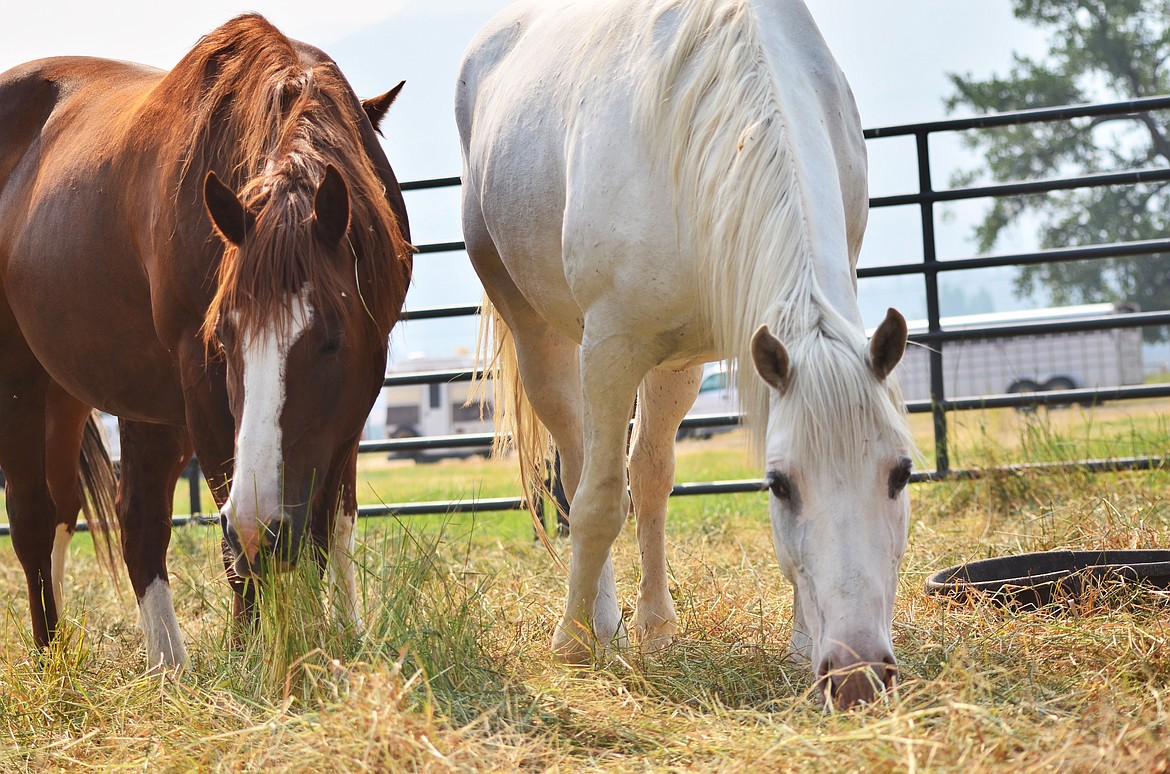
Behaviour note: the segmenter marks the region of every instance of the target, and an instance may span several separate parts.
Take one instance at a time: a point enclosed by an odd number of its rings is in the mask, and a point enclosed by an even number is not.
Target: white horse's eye
[[[888,484],[889,488],[889,496],[892,500],[903,490],[910,480],[912,473],[912,461],[907,457],[900,457],[897,466],[890,472]]]
[[[783,474],[777,471],[769,471],[766,478],[768,487],[772,495],[778,499],[787,501],[792,499],[793,492],[793,487],[789,478]]]

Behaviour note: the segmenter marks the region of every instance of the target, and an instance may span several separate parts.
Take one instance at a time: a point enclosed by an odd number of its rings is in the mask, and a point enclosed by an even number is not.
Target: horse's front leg
[[[123,420],[120,424],[122,459],[116,507],[122,529],[122,547],[128,573],[139,605],[141,625],[144,633],[148,663],[151,668],[180,666],[186,663],[187,655],[174,610],[167,566],[167,551],[171,534],[173,499],[176,483],[190,459],[192,450],[185,428],[172,426]]]
[[[187,414],[187,426],[198,457],[198,461],[217,509],[221,512],[229,496],[233,475],[235,427],[226,388],[226,366],[221,358],[208,358],[200,337],[190,334],[180,340],[180,361],[182,365],[182,382]],[[240,577],[235,571],[234,554],[225,537],[221,541],[221,550],[225,573],[232,595],[232,610],[231,639],[233,647],[242,648],[246,636],[255,630],[258,624],[258,585],[255,580]]]
[[[630,353],[639,351],[635,343],[616,336],[592,341],[587,333],[581,349],[581,373],[584,402],[584,463],[580,483],[572,502],[570,571],[566,612],[553,637],[553,653],[568,663],[586,662],[592,654],[600,655],[612,644],[623,645],[625,633],[617,600],[610,549],[629,513],[625,458],[628,424],[639,382],[648,369],[630,361]]]
[[[335,623],[343,629],[362,631],[364,626],[360,615],[354,556],[357,512],[356,483],[357,441],[352,449],[335,460],[314,507],[311,530],[319,573],[323,572],[327,563],[330,581],[328,588]]]
[[[652,370],[645,378],[638,392],[638,404],[629,463],[631,489],[641,557],[642,573],[634,622],[635,635],[644,653],[659,650],[671,642],[677,629],[677,615],[669,592],[665,545],[665,529],[668,499],[673,487],[675,466],[675,436],[680,423],[694,402],[703,373],[700,367],[679,371]]]

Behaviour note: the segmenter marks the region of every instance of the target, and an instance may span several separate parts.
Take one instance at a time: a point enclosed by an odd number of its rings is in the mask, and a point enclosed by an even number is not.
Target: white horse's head
[[[808,659],[826,701],[836,708],[871,701],[898,673],[890,634],[899,569],[907,540],[909,505],[906,488],[911,472],[911,442],[898,388],[888,376],[905,352],[907,329],[902,315],[891,309],[867,346],[822,330],[784,345],[763,325],[756,333],[750,347],[757,372],[771,388],[766,436],[766,468],[774,541],[781,569],[794,587],[793,654]]]

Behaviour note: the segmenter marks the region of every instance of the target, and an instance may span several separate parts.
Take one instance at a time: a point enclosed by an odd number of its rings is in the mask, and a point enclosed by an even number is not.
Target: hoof
[[[627,630],[624,623],[620,622],[614,635],[608,639],[608,644],[603,646],[598,638],[588,629],[575,622],[563,623],[557,628],[552,641],[552,651],[555,658],[566,665],[584,666],[594,663],[608,663],[611,655],[621,649],[628,647],[629,642]]]
[[[161,652],[153,659],[148,658],[146,674],[153,676],[163,676],[169,678],[175,678],[183,672],[187,664],[188,659],[185,651],[180,644],[179,652],[175,653],[165,653]]]
[[[571,624],[567,627],[563,625],[557,628],[552,641],[552,652],[555,658],[561,663],[572,666],[584,666],[590,664],[593,658],[593,647],[596,641],[592,634],[587,630],[575,624]]]
[[[675,619],[663,620],[659,619],[653,624],[635,623],[635,632],[640,652],[646,655],[657,653],[671,645],[677,633],[678,626]]]

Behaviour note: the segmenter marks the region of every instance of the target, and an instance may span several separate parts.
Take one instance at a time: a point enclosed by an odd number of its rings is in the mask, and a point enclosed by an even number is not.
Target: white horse
[[[795,588],[792,652],[810,660],[826,699],[841,707],[872,699],[896,674],[891,632],[898,568],[906,545],[911,443],[898,389],[890,373],[903,354],[907,328],[893,309],[867,345],[857,304],[854,269],[867,217],[866,157],[859,120],[849,88],[801,0],[523,0],[501,13],[481,31],[464,56],[455,105],[463,147],[463,225],[469,253],[487,291],[485,319],[494,332],[498,430],[513,430],[528,481],[549,450],[548,431],[559,450],[572,521],[568,600],[551,646],[562,659],[580,662],[625,639],[609,551],[627,516],[627,422],[638,399],[628,466],[643,571],[633,626],[645,651],[664,647],[676,632],[676,614],[667,584],[664,524],[674,471],[674,432],[696,396],[702,363],[725,357],[756,367],[738,369],[737,384],[750,427],[765,460],[775,546],[782,570]]]

